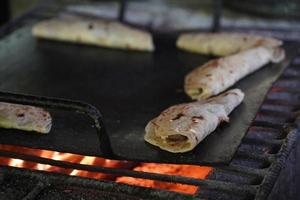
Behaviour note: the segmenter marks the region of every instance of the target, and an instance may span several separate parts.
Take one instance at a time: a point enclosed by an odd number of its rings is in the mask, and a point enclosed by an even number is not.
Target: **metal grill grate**
[[[285,71],[278,81],[276,81],[268,94],[247,134],[235,155],[229,166],[223,167],[215,167],[213,173],[205,180],[200,180],[185,177],[133,171],[125,169],[119,169],[71,163],[4,151],[0,150],[0,156],[5,157],[14,158],[67,168],[112,174],[120,176],[126,176],[199,186],[201,188],[192,198],[211,199],[266,199],[269,194],[280,171],[283,166],[288,154],[293,147],[297,138],[298,124],[299,120],[298,116],[300,92],[300,79],[298,75],[300,74],[300,56],[298,56],[290,66]],[[191,195],[180,194],[173,192],[161,190],[145,188],[116,183],[112,181],[100,181],[77,177],[72,177],[53,173],[43,172],[6,167],[0,167],[0,199],[103,199],[190,199]],[[12,31],[11,26],[9,31]]]

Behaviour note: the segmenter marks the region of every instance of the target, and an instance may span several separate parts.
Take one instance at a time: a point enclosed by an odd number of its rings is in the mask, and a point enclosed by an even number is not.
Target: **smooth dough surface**
[[[178,48],[187,51],[195,53],[212,55],[219,56],[225,56],[230,55],[249,49],[261,46],[272,47],[276,47],[282,45],[282,41],[273,38],[247,34],[243,33],[185,33],[180,35],[178,39],[176,44]]]
[[[63,17],[55,18],[39,22],[33,27],[32,32],[34,36],[47,39],[63,41],[67,41],[76,43],[96,45],[105,47],[114,48],[124,49],[129,50],[152,51],[154,50],[154,47],[151,34],[147,32],[136,29],[125,25],[118,22],[108,21],[100,19],[91,19],[80,17],[69,16],[67,17]]]

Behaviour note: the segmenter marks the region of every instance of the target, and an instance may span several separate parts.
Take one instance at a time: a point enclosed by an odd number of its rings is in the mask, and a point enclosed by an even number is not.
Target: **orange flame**
[[[87,156],[77,155],[79,154],[63,153],[46,150],[34,149],[23,147],[8,145],[0,145],[0,149],[2,150],[30,155],[56,160],[82,164],[100,166],[114,168],[125,168],[129,169],[133,166],[133,162],[110,160],[98,157]],[[44,171],[55,172],[67,174],[77,176],[92,178],[97,179],[105,179],[114,180],[115,176],[108,174],[99,173],[80,170],[72,169],[67,169],[59,167],[43,164],[9,158],[4,158],[0,157],[0,164],[14,167],[25,168]]]
[[[199,179],[205,179],[209,175],[212,170],[212,167],[199,166],[185,165],[165,164],[147,163],[143,163],[139,166],[134,168],[134,171],[150,172],[171,175],[176,175],[194,178]],[[147,187],[154,188],[164,189],[191,194],[193,194],[197,191],[198,187],[189,185],[174,183],[168,183],[160,181],[128,177],[117,177],[116,182],[122,183],[126,183],[132,185]]]
[[[213,169],[210,167],[187,165],[180,165],[145,163],[135,164],[134,162],[110,160],[98,157],[86,156],[68,153],[62,153],[53,151],[29,148],[10,145],[0,145],[0,149],[2,150],[19,153],[41,157],[50,159],[82,164],[87,165],[100,166],[114,168],[132,169],[132,166],[134,171],[139,171],[157,173],[161,174],[176,175],[195,178],[198,179],[205,179]],[[173,191],[191,194],[195,193],[198,187],[194,186],[188,185],[150,180],[128,177],[116,177],[114,175],[73,169],[67,169],[59,167],[16,159],[10,158],[0,157],[0,165],[37,170],[52,172],[62,173],[71,175],[96,179],[115,180],[116,182],[139,186],[170,190]]]

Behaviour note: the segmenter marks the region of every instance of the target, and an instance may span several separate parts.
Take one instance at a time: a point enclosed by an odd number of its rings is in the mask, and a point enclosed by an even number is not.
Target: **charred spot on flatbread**
[[[182,113],[178,113],[180,114],[176,114],[178,115],[172,119],[172,121],[177,120],[184,116],[186,116]]]
[[[94,24],[93,23],[89,23],[88,25],[88,29],[91,30],[94,28]]]
[[[185,136],[180,134],[176,134],[174,135],[170,135],[166,138],[167,142],[171,142],[169,143],[176,142],[184,142],[188,140],[188,137]]]
[[[23,113],[19,113],[18,112],[17,117],[24,117],[26,115]]]

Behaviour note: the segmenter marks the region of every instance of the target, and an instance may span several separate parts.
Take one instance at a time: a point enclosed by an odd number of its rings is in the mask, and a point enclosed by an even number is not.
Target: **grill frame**
[[[207,180],[200,180],[178,176],[162,175],[151,173],[133,172],[130,170],[124,170],[101,167],[95,167],[78,164],[69,164],[65,162],[48,159],[38,158],[34,156],[28,156],[20,154],[14,154],[10,152],[0,151],[0,156],[35,161],[41,163],[50,164],[54,166],[61,166],[66,168],[70,167],[73,169],[83,169],[91,171],[124,175],[128,176],[180,183],[195,185],[205,188],[218,190],[220,192],[232,192],[238,194],[242,192],[254,196],[256,200],[266,199],[270,192],[290,152],[294,147],[298,138],[299,124],[300,119],[297,113],[300,103],[293,99],[292,109],[295,114],[293,122],[287,123],[273,123],[255,120],[252,125],[258,127],[267,127],[275,129],[281,129],[287,137],[282,139],[265,140],[256,139],[252,140],[247,137],[248,133],[241,144],[247,143],[260,142],[270,145],[280,145],[280,149],[277,153],[269,155],[256,155],[238,150],[233,160],[237,157],[242,157],[267,162],[272,162],[267,168],[259,169],[255,169],[247,167],[232,165],[221,167],[215,167],[213,173],[209,176]],[[34,178],[38,179],[38,183],[24,199],[35,199],[47,186],[55,184],[60,181],[68,185],[74,185],[83,186],[85,183],[87,187],[102,190],[110,190],[112,193],[117,188],[119,194],[124,193],[129,197],[134,195],[139,196],[144,199],[154,198],[169,199],[190,199],[191,196],[168,191],[140,187],[117,183],[110,181],[102,181],[78,177],[72,177],[55,173],[43,172],[25,169],[21,169],[4,166],[0,168],[0,182],[1,176],[12,175],[19,175],[25,178]],[[243,186],[239,184],[210,180],[218,172],[237,174],[247,174],[252,176],[263,177],[263,183]],[[18,18],[15,22],[12,22],[0,30],[0,37],[8,34],[20,26]],[[270,99],[267,97],[264,103],[278,105],[291,105],[282,100]],[[203,197],[200,189],[192,198],[197,199]],[[292,92],[300,95],[300,91],[294,88],[290,88],[290,90],[285,92]],[[36,14],[34,10],[21,19],[28,17],[29,19]],[[284,72],[279,81],[287,77]],[[293,65],[300,67],[296,61]],[[291,66],[285,70],[290,70]],[[213,199],[208,196],[207,199]],[[273,87],[276,86],[276,82]]]

